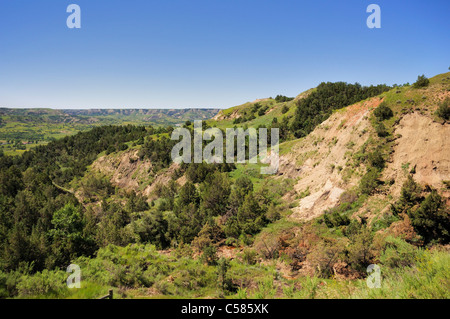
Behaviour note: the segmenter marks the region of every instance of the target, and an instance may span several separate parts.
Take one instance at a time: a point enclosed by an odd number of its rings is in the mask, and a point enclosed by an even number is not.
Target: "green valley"
[[[64,109],[16,109],[0,108],[0,152],[2,151],[8,155],[18,155],[38,145],[44,145],[51,141],[82,131],[85,131],[97,126],[108,125],[125,125],[129,124],[140,125],[166,126],[170,125],[174,126],[183,123],[188,120],[201,119],[207,120],[217,114],[218,109],[85,109],[78,109],[74,110]]]

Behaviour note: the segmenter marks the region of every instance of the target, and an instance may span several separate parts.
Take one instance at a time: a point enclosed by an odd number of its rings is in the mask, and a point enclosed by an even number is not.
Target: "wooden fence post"
[[[108,295],[98,298],[99,299],[113,299],[113,291],[111,288],[108,292]]]

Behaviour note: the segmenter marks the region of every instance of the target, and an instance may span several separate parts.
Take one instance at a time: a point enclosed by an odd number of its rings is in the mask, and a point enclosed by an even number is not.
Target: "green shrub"
[[[227,273],[230,267],[230,263],[228,259],[224,258],[220,258],[218,262],[217,263],[217,269],[218,281],[219,285],[222,290],[223,291],[227,290],[231,290],[232,286],[232,283],[230,279],[227,275]]]
[[[436,113],[437,116],[443,119],[448,120],[450,119],[450,98],[448,97],[441,103],[440,103]]]
[[[119,148],[120,151],[124,151],[124,150],[128,149],[128,145],[124,143],[120,145]]]
[[[409,215],[412,224],[417,233],[424,239],[424,244],[427,244],[431,242],[436,242],[446,244],[450,242],[450,211],[446,206],[441,196],[437,193],[436,189],[431,192],[420,205],[418,209],[409,213]]]
[[[216,265],[217,263],[218,258],[217,255],[217,251],[215,247],[211,245],[208,245],[210,246],[206,246],[203,250],[203,253],[201,257],[202,262],[206,263],[208,265]]]
[[[265,215],[265,209],[261,206],[252,193],[248,193],[250,194],[246,195],[242,204],[237,213],[237,221],[241,230],[241,233],[246,234],[252,235],[258,233],[267,222]]]
[[[393,116],[393,112],[391,108],[389,108],[385,102],[382,102],[374,111],[374,115],[375,115],[377,119],[381,121],[386,120],[392,117]]]
[[[430,82],[428,78],[423,75],[419,75],[421,76],[418,76],[417,81],[413,84],[413,88],[420,88],[428,86]]]
[[[357,233],[350,237],[351,242],[347,248],[347,256],[349,265],[355,270],[360,272],[364,272],[369,264],[373,262],[374,255],[373,246],[373,234],[369,228],[364,225],[359,230]]]
[[[67,273],[60,271],[50,271],[45,269],[41,273],[37,273],[33,275],[25,275],[21,277],[19,282],[17,285],[18,296],[23,297],[32,297],[57,295],[63,292],[63,290],[67,289],[66,282],[67,277]]]
[[[378,149],[368,155],[369,164],[373,167],[381,170],[382,169],[383,169],[385,165],[385,161],[380,151]]]
[[[269,207],[266,214],[266,218],[271,222],[275,222],[277,220],[281,218],[280,209],[278,206],[276,206],[272,203]]]
[[[270,278],[259,281],[257,285],[257,289],[253,297],[255,299],[270,299],[274,298],[277,291],[277,287],[274,287],[273,280],[272,278]]]
[[[399,219],[400,218],[395,215],[390,213],[386,213],[382,215],[382,216],[372,223],[372,228],[374,231],[378,231],[378,230],[387,228],[394,222],[398,221]]]
[[[389,133],[386,128],[384,124],[382,122],[378,122],[375,126],[375,130],[376,132],[379,137],[385,137],[389,135]]]
[[[106,155],[108,155],[115,152],[116,150],[116,149],[113,145],[109,145],[106,151]]]
[[[260,108],[258,111],[258,116],[263,116],[266,112],[268,109],[268,107],[262,107],[264,108]]]
[[[281,95],[277,95],[275,98],[276,102],[280,103],[281,102],[286,102],[290,101],[294,99],[293,97],[289,97]]]
[[[399,199],[396,203],[391,205],[391,210],[394,216],[398,216],[402,213],[408,213],[411,209],[413,207],[419,204],[423,201],[422,193],[422,189],[419,184],[415,182],[411,174],[409,174],[407,180],[403,183]]]
[[[413,178],[412,175],[408,175],[407,179],[402,186],[400,200],[401,203],[408,206],[412,206],[418,203],[421,199],[421,195],[422,189],[419,184],[416,183]]]
[[[384,251],[380,254],[380,260],[383,265],[391,268],[411,266],[413,265],[417,258],[419,251],[415,246],[409,244],[400,238],[390,236],[386,238]]]
[[[379,182],[378,177],[379,179],[379,172],[376,168],[370,167],[372,168],[369,168],[366,174],[361,178],[359,187],[362,194],[366,194],[369,195],[375,191],[378,186]]]
[[[0,299],[5,298],[16,296],[18,292],[17,290],[17,286],[20,280],[21,275],[22,274],[17,271],[7,273],[2,271],[0,271]]]
[[[253,249],[249,248],[245,248],[247,249],[244,249],[242,255],[242,259],[245,263],[249,265],[253,265],[256,263],[257,257],[257,252]]]
[[[328,228],[338,227],[341,226],[345,226],[350,224],[350,219],[345,215],[338,214],[340,213],[336,211],[331,212],[329,211],[323,215],[324,221]]]
[[[245,288],[239,287],[236,295],[236,299],[246,299],[248,298],[247,289]]]

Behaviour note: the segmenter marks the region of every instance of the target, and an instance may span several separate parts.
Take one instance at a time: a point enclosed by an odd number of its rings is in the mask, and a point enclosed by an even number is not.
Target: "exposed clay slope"
[[[285,178],[297,178],[294,188],[296,192],[307,196],[301,199],[297,207],[293,208],[291,218],[302,220],[309,220],[322,214],[325,209],[335,206],[339,200],[340,195],[359,181],[358,170],[354,170],[348,165],[351,154],[360,148],[369,137],[369,133],[372,129],[368,118],[370,111],[379,105],[383,101],[376,97],[366,101],[360,102],[334,113],[310,134],[296,143],[287,154],[280,157],[280,173]]]
[[[135,149],[131,149],[121,153],[117,154],[106,155],[99,158],[92,164],[91,168],[93,171],[97,171],[109,177],[112,184],[128,191],[132,190],[150,198],[153,198],[152,192],[158,184],[166,185],[172,177],[174,172],[180,165],[174,163],[168,168],[159,172],[156,175],[151,172],[152,164],[148,159],[140,160],[137,154],[139,151]],[[179,185],[183,185],[185,182],[185,177],[183,176],[177,180]]]
[[[114,185],[124,189],[137,191],[145,182],[149,180],[149,173],[151,169],[151,163],[147,160],[140,161],[137,154],[139,150],[128,150],[124,152],[117,154],[106,155],[99,158],[91,165],[92,169],[100,172],[107,176],[111,177],[111,182]]]
[[[399,196],[400,191],[406,175],[405,170],[409,171],[415,167],[414,179],[419,183],[424,185],[428,185],[434,188],[441,189],[443,185],[442,181],[446,180],[450,180],[450,123],[443,124],[435,122],[429,117],[416,112],[403,116],[396,129],[394,135],[400,134],[400,137],[396,141],[393,155],[384,172],[385,180],[392,179],[396,181],[391,190],[391,194],[395,197]]]
[[[402,186],[408,174],[412,172],[416,181],[423,186],[427,185],[439,191],[450,202],[450,193],[442,181],[450,181],[450,123],[437,119],[434,113],[438,106],[445,98],[450,97],[449,76],[445,74],[432,78],[430,86],[422,89],[398,88],[382,95],[353,105],[337,111],[306,137],[300,140],[287,142],[281,149],[283,155],[280,160],[280,178],[296,178],[295,193],[285,197],[290,200],[301,198],[292,211],[291,219],[300,220],[309,220],[319,216],[327,209],[338,204],[340,195],[346,190],[358,184],[365,171],[364,165],[353,167],[351,157],[371,136],[373,140],[379,140],[369,119],[372,111],[385,99],[396,115],[392,121],[396,119],[390,139],[395,139],[395,143],[390,148],[385,169],[382,173],[381,180],[394,183],[390,186],[384,187],[383,191],[372,196],[354,215],[381,212],[389,208],[389,203],[397,200]]]

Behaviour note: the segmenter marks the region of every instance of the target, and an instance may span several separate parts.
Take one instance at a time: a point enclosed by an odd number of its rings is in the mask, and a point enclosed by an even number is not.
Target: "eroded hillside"
[[[383,101],[387,101],[394,112],[394,116],[388,123],[390,134],[384,143],[386,166],[382,173],[381,180],[390,184],[373,197],[380,203],[384,200],[384,204],[378,205],[377,213],[388,207],[390,203],[398,199],[401,188],[408,174],[412,172],[416,181],[421,185],[437,189],[448,199],[449,193],[444,182],[450,180],[450,123],[436,117],[435,112],[441,102],[450,97],[448,76],[439,76],[431,80],[430,86],[422,89],[404,88],[400,89],[396,88],[384,94],[350,106],[336,112],[305,138],[281,146],[283,155],[281,156],[279,178],[295,178],[295,194],[288,194],[289,199],[301,197],[290,218],[298,220],[309,220],[319,216],[327,210],[338,204],[342,193],[357,186],[367,166],[356,159],[362,156],[362,149],[380,141],[373,124],[373,110]],[[366,204],[354,215],[367,212]]]
[[[354,215],[365,213],[373,201],[377,202],[376,213],[380,213],[399,197],[401,188],[409,172],[414,168],[414,178],[419,183],[440,190],[445,197],[449,196],[443,181],[450,180],[450,138],[450,126],[448,121],[439,121],[434,114],[440,102],[450,96],[448,76],[444,74],[433,79],[430,86],[424,89],[396,88],[379,96],[365,100],[336,111],[325,121],[318,126],[306,137],[281,144],[280,168],[276,176],[269,176],[269,178],[294,180],[293,189],[284,195],[284,199],[288,202],[295,203],[290,216],[293,220],[311,220],[321,215],[327,210],[339,204],[343,193],[357,187],[365,173],[367,165],[364,161],[364,153],[380,140],[373,125],[373,112],[383,101],[387,102],[394,111],[395,116],[388,122],[390,132],[383,155],[386,163],[380,178],[384,183],[390,181],[390,185],[371,197]],[[168,168],[155,174],[151,173],[152,163],[147,159],[139,159],[138,149],[131,149],[124,152],[101,156],[92,164],[92,170],[106,175],[114,185],[129,191],[137,192],[151,199],[155,199],[153,192],[158,184],[166,185],[178,167],[173,164]],[[219,127],[223,124],[246,114],[248,108],[254,108],[255,102],[269,109],[262,118],[273,112],[281,115],[280,110],[284,105],[293,112],[293,102],[277,103],[272,99],[260,99],[253,102],[222,111],[214,118]],[[312,90],[296,96],[294,102],[307,96]],[[177,177],[178,184],[182,186],[186,180],[185,176]]]
[[[369,119],[370,112],[381,103],[382,99],[375,98],[356,104],[335,113],[306,137],[294,143],[287,153],[281,156],[279,174],[284,178],[296,178],[295,189],[296,194],[303,194],[304,198],[300,199],[299,205],[293,209],[292,218],[297,219],[309,220],[322,214],[324,210],[333,206],[338,203],[341,193],[357,184],[362,173],[362,167],[352,168],[351,163],[352,155],[360,149],[370,136],[371,126]]]
[[[404,115],[395,129],[394,134],[397,138],[393,149],[393,153],[384,173],[385,180],[393,179],[397,182],[391,188],[392,195],[399,197],[401,185],[405,179],[404,172],[406,167],[415,170],[414,179],[421,184],[430,186],[441,190],[444,186],[442,182],[450,179],[450,127],[449,123],[441,123],[433,121],[429,116],[423,115],[418,111]]]

